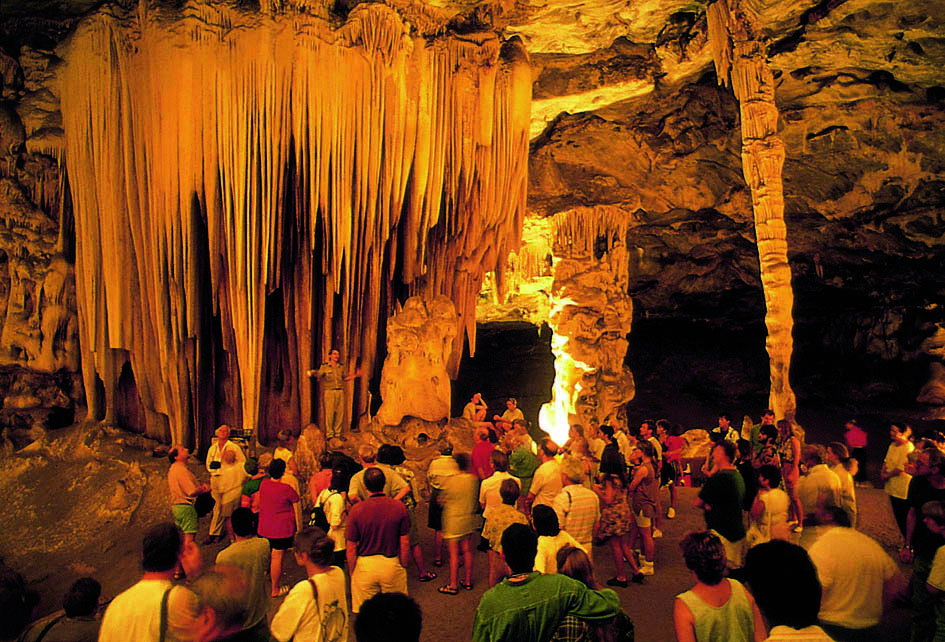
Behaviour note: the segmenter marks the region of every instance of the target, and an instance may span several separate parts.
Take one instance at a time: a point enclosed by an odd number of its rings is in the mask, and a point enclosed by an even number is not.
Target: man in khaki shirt
[[[343,368],[340,362],[340,352],[336,349],[331,349],[328,360],[317,369],[308,370],[306,374],[310,377],[318,377],[323,393],[323,404],[325,415],[325,433],[327,439],[341,436],[342,427],[344,416],[344,383],[360,376],[360,369],[347,376],[343,374]]]

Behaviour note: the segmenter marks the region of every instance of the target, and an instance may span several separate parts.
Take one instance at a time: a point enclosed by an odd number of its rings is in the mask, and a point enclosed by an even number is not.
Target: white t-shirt
[[[542,504],[552,506],[554,498],[562,489],[562,481],[558,462],[554,458],[541,464],[535,471],[529,493],[535,495],[534,505]]]
[[[140,581],[114,598],[106,609],[99,635],[99,642],[126,642],[130,640],[137,642],[157,642],[160,637],[161,603],[165,592],[173,586],[169,580],[154,579]],[[187,632],[191,627],[193,621],[189,614],[193,593],[182,587],[176,587],[171,590],[168,600],[168,638],[177,639],[174,635],[174,631]]]
[[[345,591],[345,575],[338,567],[331,567],[327,572],[318,574],[311,578],[316,584],[318,593],[317,600],[313,598],[312,589],[308,579],[297,583],[290,591],[271,622],[270,628],[271,636],[280,642],[291,640],[298,642],[346,642],[348,634],[348,609]]]
[[[904,470],[908,456],[914,449],[912,442],[906,442],[902,444],[895,442],[890,444],[884,461],[884,465],[887,471],[898,470]],[[885,483],[885,491],[892,497],[900,499],[907,499],[909,484],[912,476],[904,472],[900,474],[890,478]]]
[[[493,508],[502,504],[502,500],[499,492],[502,482],[506,479],[512,479],[518,483],[519,487],[521,486],[521,481],[509,473],[505,472],[496,471],[489,477],[481,482],[479,494],[479,502],[483,509],[483,517],[488,519],[488,514]]]
[[[346,546],[345,532],[347,512],[344,494],[335,490],[324,489],[319,495],[317,499],[317,505],[322,506],[329,524],[329,530],[327,534],[335,543],[335,552],[345,550]]]
[[[810,548],[809,555],[817,570],[823,589],[823,594],[819,616],[821,621],[849,628],[863,628],[879,624],[883,611],[883,585],[897,574],[898,568],[888,554],[869,536],[849,528],[834,527],[823,534]]]
[[[535,561],[534,570],[544,574],[553,574],[557,573],[557,569],[556,556],[558,551],[565,546],[569,545],[585,551],[585,553],[589,553],[586,548],[579,543],[569,534],[565,531],[561,530],[557,536],[542,536],[538,537],[538,546]]]

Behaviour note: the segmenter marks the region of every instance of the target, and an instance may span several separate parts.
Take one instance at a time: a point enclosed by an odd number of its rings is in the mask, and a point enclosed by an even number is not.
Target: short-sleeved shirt
[[[707,529],[714,530],[731,542],[735,542],[744,538],[745,534],[742,512],[742,504],[745,491],[744,481],[738,471],[733,469],[724,469],[718,471],[708,478],[699,493],[699,499],[710,507],[704,514]]]
[[[503,481],[507,479],[513,479],[521,487],[521,482],[510,473],[506,472],[495,472],[481,483],[479,490],[479,502],[483,509],[483,515],[487,517],[490,510],[502,504],[502,499],[499,491]]]
[[[819,619],[824,622],[852,629],[858,629],[878,625],[883,611],[883,586],[899,572],[896,564],[875,540],[864,534],[850,528],[835,527],[820,536],[809,550],[810,557],[817,570],[823,589]]]
[[[334,364],[330,362],[325,362],[320,367],[316,376],[320,379],[325,390],[341,390],[343,386],[343,367],[339,364]]]
[[[512,409],[508,409],[501,415],[501,419],[509,423],[513,423],[517,420],[524,420],[524,416],[521,410],[517,407]]]
[[[183,462],[175,462],[170,467],[168,474],[168,480],[171,500],[171,504],[193,504],[198,486],[195,476],[187,467]]]
[[[355,542],[357,546],[357,557],[377,555],[382,555],[386,557],[397,557],[400,552],[400,537],[409,534],[410,524],[407,511],[403,503],[380,494],[370,496],[350,509],[345,535],[348,542]]]
[[[922,506],[926,503],[932,501],[945,501],[945,489],[936,489],[929,483],[928,476],[913,476],[908,489],[907,503],[916,513],[915,526],[911,543],[917,558],[931,560],[937,549],[945,544],[945,538],[931,532],[925,524],[922,514]]]
[[[406,481],[395,471],[388,466],[383,464],[376,464],[376,467],[383,471],[385,478],[384,494],[388,497],[393,498],[408,486]],[[366,469],[363,469],[352,476],[349,484],[348,493],[349,498],[357,497],[360,500],[366,500],[370,494],[364,486],[363,480]]]
[[[885,470],[904,470],[908,456],[914,449],[914,444],[908,441],[901,444],[897,442],[890,443],[884,462]],[[899,499],[906,499],[911,478],[909,474],[903,472],[886,480],[884,488],[889,496]]]
[[[553,504],[553,500],[562,489],[562,484],[560,470],[558,462],[554,459],[550,459],[539,466],[535,473],[529,492],[535,495],[533,505],[537,505],[542,504],[550,506]]]
[[[258,532],[260,536],[272,539],[291,537],[296,533],[296,525],[294,504],[299,501],[299,494],[288,485],[272,479],[264,479],[260,486],[259,493],[259,519]]]
[[[459,473],[459,468],[456,462],[451,456],[442,455],[435,458],[430,462],[427,473],[427,478],[431,487],[438,490],[442,490],[444,481],[446,478]]]
[[[270,584],[268,577],[270,565],[270,544],[266,539],[258,537],[237,541],[218,553],[216,560],[217,564],[237,567],[244,573],[247,584],[244,595],[247,606],[247,618],[243,628],[251,628],[266,618],[269,606]]]
[[[560,528],[566,531],[579,542],[587,548],[593,538],[593,525],[601,518],[600,501],[597,494],[581,485],[572,484],[563,488],[562,492],[557,495],[553,501],[553,506],[558,516]]]
[[[494,444],[487,440],[485,441],[478,441],[474,446],[471,454],[472,472],[476,474],[481,480],[489,478],[492,474],[494,470],[491,461],[491,455],[495,448]],[[480,476],[480,470],[484,471]]]

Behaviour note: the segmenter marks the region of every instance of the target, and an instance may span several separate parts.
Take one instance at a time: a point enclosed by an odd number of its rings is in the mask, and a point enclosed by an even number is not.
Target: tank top
[[[779,439],[778,444],[778,453],[780,456],[782,465],[787,464],[794,464],[795,454],[793,446],[793,436],[790,436],[784,439]]]
[[[693,616],[697,642],[752,642],[754,638],[754,621],[753,610],[744,587],[737,580],[725,579],[731,587],[731,593],[727,602],[719,607],[710,606],[691,590],[677,596],[689,609]]]

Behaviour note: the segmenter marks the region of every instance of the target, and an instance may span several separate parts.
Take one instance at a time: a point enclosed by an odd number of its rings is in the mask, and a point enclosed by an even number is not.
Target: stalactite
[[[539,416],[540,426],[561,444],[567,438],[569,425],[614,422],[619,408],[634,397],[634,378],[624,363],[632,317],[632,302],[627,292],[629,263],[626,250],[626,238],[630,222],[627,213],[616,207],[600,206],[595,208],[580,208],[556,214],[554,218],[554,279],[551,291],[551,311],[548,321],[553,331],[552,351],[555,356],[555,379],[552,390],[552,400],[542,407]]]
[[[285,3],[265,3],[273,16],[249,15],[228,5],[189,1],[181,18],[142,3],[132,16],[106,8],[79,25],[66,60],[61,84],[67,165],[76,219],[79,319],[87,391],[128,358],[144,404],[157,415],[166,415],[171,439],[180,440],[202,429],[195,400],[198,345],[207,319],[219,319],[222,342],[238,370],[229,373],[244,427],[268,431],[258,424],[267,295],[282,289],[285,322],[296,334],[293,374],[303,409],[311,407],[309,387],[299,375],[325,358],[333,345],[341,350],[344,361],[372,373],[383,284],[400,272],[409,289],[429,300],[440,293],[451,297],[473,348],[476,294],[481,278],[517,246],[525,207],[530,89],[529,63],[520,42],[501,45],[493,33],[462,37],[421,37],[391,8],[380,4],[359,4],[333,32],[325,20],[299,13],[277,15]],[[286,256],[283,220],[291,202],[300,246]],[[209,264],[211,301],[200,299],[202,255]],[[368,376],[359,380],[356,413],[365,405]],[[165,420],[156,415],[151,436],[167,438]],[[206,248],[201,248],[197,222],[206,227]],[[403,246],[403,266],[394,247]]]
[[[770,383],[769,404],[778,417],[794,418],[796,409],[795,397],[790,385],[789,375],[793,345],[793,292],[787,254],[787,236],[783,213],[784,209],[782,170],[785,155],[783,143],[778,133],[778,113],[774,96],[774,79],[767,62],[764,44],[753,13],[738,0],[719,0],[708,7],[709,36],[720,84],[730,84],[739,103],[741,120],[743,173],[751,192],[760,265],[760,271],[767,311],[765,320],[768,331],[766,345],[770,363]]]

